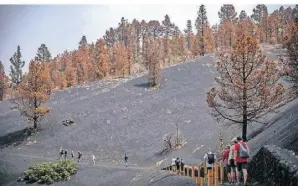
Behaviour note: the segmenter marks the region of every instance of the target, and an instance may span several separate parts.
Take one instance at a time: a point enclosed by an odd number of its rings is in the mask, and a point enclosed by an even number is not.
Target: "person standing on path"
[[[79,150],[78,153],[78,164],[80,161],[80,159],[82,163],[81,156],[82,158],[82,154]]]
[[[125,152],[125,157],[124,158],[126,167],[128,167],[128,162],[127,164],[128,158],[126,154]]]
[[[59,159],[63,158],[64,152],[63,148],[62,150],[61,148],[60,154],[60,158]]]
[[[179,173],[180,169],[180,159],[178,157],[175,161],[176,168],[176,172]]]
[[[58,155],[59,158],[58,159],[62,158],[61,157],[61,151],[63,150],[61,146],[59,150],[59,157]]]
[[[66,160],[67,156],[67,150],[65,150],[64,153],[64,157]]]
[[[230,148],[229,155],[228,159],[229,159],[230,170],[227,171],[230,172],[231,180],[231,184],[234,184],[236,181],[236,165],[234,157],[234,153],[235,145],[236,144],[238,143],[237,138],[233,138],[231,142],[232,142],[232,144]]]
[[[176,163],[175,165],[176,158],[174,156],[171,161],[171,167],[172,169],[170,170],[174,171],[175,167]]]
[[[72,150],[71,154],[71,158],[74,158],[74,152]]]
[[[244,186],[247,186],[247,181],[248,175],[247,171],[248,167],[249,149],[248,144],[243,141],[241,137],[237,137],[238,143],[236,144],[235,145],[234,159],[236,160],[237,168],[237,180],[239,184],[240,178],[240,173],[242,170],[243,174],[244,182]]]
[[[185,164],[182,158],[180,162],[181,167],[181,171],[184,171],[184,166]]]
[[[92,159],[94,166],[95,164],[95,159],[96,161],[95,155],[92,155]]]
[[[212,152],[210,148],[208,148],[208,152],[204,155],[204,161],[208,170],[211,169],[212,169],[214,162],[216,165],[216,155],[213,153]]]

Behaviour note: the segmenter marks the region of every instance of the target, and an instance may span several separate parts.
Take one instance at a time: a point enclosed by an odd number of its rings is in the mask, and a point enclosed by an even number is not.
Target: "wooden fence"
[[[212,169],[206,169],[208,168],[204,165],[205,166],[195,166],[185,165],[183,169],[179,170],[176,170],[176,167],[168,166],[166,168],[162,168],[162,170],[170,171],[177,174],[177,175],[184,176],[188,176],[192,178],[192,179],[196,184],[196,186],[203,186],[203,183],[207,183],[208,186],[219,186],[219,184],[223,184],[224,182],[224,167],[223,162],[220,162],[220,165],[213,164],[213,165]],[[204,172],[204,174],[199,174],[202,172]]]

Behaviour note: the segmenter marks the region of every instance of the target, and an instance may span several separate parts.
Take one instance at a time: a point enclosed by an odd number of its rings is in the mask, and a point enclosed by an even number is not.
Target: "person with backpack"
[[[230,172],[231,181],[230,184],[234,184],[235,183],[236,175],[236,166],[234,156],[235,143],[236,144],[238,143],[237,138],[233,138],[231,142],[232,144],[230,148],[229,155],[228,160],[229,158],[229,163],[230,169],[227,171]]]
[[[235,159],[237,166],[237,180],[239,184],[240,177],[240,173],[242,170],[243,174],[244,182],[244,186],[247,186],[247,181],[248,175],[247,171],[248,167],[248,159],[250,155],[249,153],[249,149],[248,144],[243,141],[241,137],[237,137],[238,144],[235,144],[234,160]]]
[[[177,172],[179,172],[180,168],[180,159],[178,157],[175,161],[176,169]]]
[[[79,150],[78,153],[78,164],[80,161],[80,159],[82,163],[81,156],[82,158],[82,154]]]
[[[180,162],[181,171],[184,171],[184,166],[185,164],[182,158]]]
[[[206,153],[204,157],[204,161],[208,170],[211,169],[212,169],[214,163],[216,163],[216,155],[213,153],[212,152],[210,148],[208,148],[208,152]]]
[[[61,158],[61,151],[63,150],[62,147],[60,147],[59,152],[58,160],[59,159]]]
[[[225,171],[226,169],[228,179],[231,184],[231,178],[229,168],[230,170],[230,166],[228,162],[229,162],[228,160],[230,148],[230,145],[228,145],[227,144],[226,149],[223,150],[222,155],[222,162],[223,160]]]
[[[125,158],[124,156],[125,162],[126,167],[128,167],[128,162],[127,164],[128,158],[126,154],[125,152]]]
[[[60,154],[60,158],[59,159],[63,158],[64,152],[63,148],[62,150],[61,148]]]
[[[171,161],[171,170],[174,171],[175,167],[176,163],[175,165],[176,158],[174,156]]]

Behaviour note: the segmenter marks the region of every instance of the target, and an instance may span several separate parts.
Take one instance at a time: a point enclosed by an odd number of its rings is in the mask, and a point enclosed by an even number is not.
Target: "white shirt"
[[[175,163],[176,159],[174,158],[172,158],[171,164],[174,165],[175,165]]]
[[[206,153],[204,157],[204,159],[206,162],[206,166],[210,168],[211,166],[212,168],[212,164],[209,164],[208,161],[208,154],[212,154],[211,150],[210,152]],[[214,158],[216,162],[216,156],[214,152]]]
[[[92,159],[95,160],[96,159],[94,154],[93,156],[92,154]]]

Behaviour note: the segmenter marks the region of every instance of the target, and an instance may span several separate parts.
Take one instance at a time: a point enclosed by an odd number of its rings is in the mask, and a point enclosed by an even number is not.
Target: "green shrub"
[[[24,171],[24,181],[27,181],[27,183],[32,183],[37,182],[41,184],[51,184],[55,182],[63,180],[67,180],[70,176],[76,174],[78,170],[78,165],[73,161],[69,159],[62,159],[57,162],[45,162],[33,165],[28,169]]]

